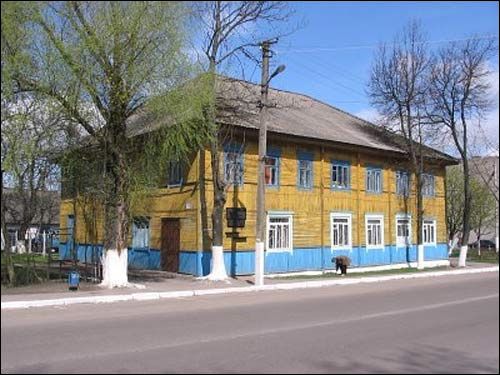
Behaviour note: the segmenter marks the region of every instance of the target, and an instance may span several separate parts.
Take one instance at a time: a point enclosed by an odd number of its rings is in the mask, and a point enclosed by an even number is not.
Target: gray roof
[[[404,151],[395,145],[386,143],[372,134],[372,126],[367,122],[338,109],[305,95],[274,89],[270,89],[268,97],[269,106],[267,121],[268,131],[323,140],[338,142],[403,153]],[[228,124],[257,129],[259,128],[259,110],[258,105],[260,97],[260,85],[238,80],[222,79],[218,88],[219,100],[227,105],[219,113],[219,121]]]
[[[269,132],[289,135],[362,147],[405,155],[405,142],[402,137],[385,129],[323,102],[306,95],[270,88],[268,97],[269,105],[267,123]],[[222,76],[218,76],[216,85],[217,89],[217,120],[220,124],[258,130],[260,126],[259,117],[260,85],[249,82]],[[130,137],[151,132],[169,121],[161,120],[149,113],[143,112],[130,119],[127,130]],[[456,159],[430,147],[425,147],[426,156],[450,164],[457,164]]]
[[[305,95],[271,88],[268,95],[269,106],[267,121],[268,131],[278,133],[369,148],[405,154],[404,139],[400,136],[380,127],[337,108]],[[220,109],[218,115],[218,121],[224,124],[254,129],[259,129],[259,113],[260,85],[244,81],[222,77],[218,82],[218,101]],[[456,159],[430,147],[425,147],[425,156],[456,164]]]

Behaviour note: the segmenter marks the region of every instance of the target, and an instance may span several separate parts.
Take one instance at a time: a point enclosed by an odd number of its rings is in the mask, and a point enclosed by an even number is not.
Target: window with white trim
[[[298,163],[298,185],[300,188],[307,189],[311,189],[312,187],[312,166],[313,164],[311,160],[299,160]]]
[[[279,186],[279,158],[274,156],[266,156],[265,159],[265,172],[264,176],[266,185],[269,186]]]
[[[132,248],[149,248],[149,218],[142,217],[138,217],[133,219],[132,234]]]
[[[428,174],[422,174],[422,196],[434,196],[435,194],[435,180],[434,175]]]
[[[423,223],[423,244],[430,244],[435,245],[436,243],[436,221],[434,220],[424,220]]]
[[[267,221],[267,250],[271,252],[292,251],[293,225],[292,215],[282,214],[274,214],[276,215],[269,214]]]
[[[366,248],[379,248],[384,247],[384,221],[382,215],[367,215],[365,219],[366,231]]]
[[[348,162],[340,161],[332,161],[331,178],[331,187],[334,189],[350,189],[350,166]]]
[[[331,250],[346,249],[351,249],[352,243],[352,218],[351,214],[341,213],[331,213]]]
[[[366,191],[372,193],[381,193],[382,191],[382,170],[379,168],[367,168],[366,171]]]
[[[406,171],[396,171],[396,194],[399,195],[405,196],[405,197],[409,195],[409,173]]]
[[[411,216],[406,216],[400,215],[402,216],[396,216],[396,246],[400,247],[404,247],[411,244]]]
[[[243,175],[244,171],[243,162],[243,153],[239,150],[226,150],[224,157],[224,174],[225,182],[229,184],[238,185],[243,185]]]

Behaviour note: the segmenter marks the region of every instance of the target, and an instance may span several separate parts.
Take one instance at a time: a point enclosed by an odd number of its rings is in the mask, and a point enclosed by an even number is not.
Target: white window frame
[[[382,170],[381,168],[368,167],[366,170],[366,192],[373,194],[379,194],[383,193],[383,189]]]
[[[412,242],[412,222],[411,215],[399,214],[396,217],[395,223],[396,247],[399,248],[404,247],[411,246]],[[398,221],[400,220],[408,220],[408,232],[409,230],[408,242],[405,241],[404,243],[398,240],[402,237],[398,237]]]
[[[338,250],[352,250],[352,213],[332,212],[330,215],[330,235],[331,251]],[[334,245],[333,240],[334,236],[333,232],[334,218],[344,219],[348,219],[348,245]]]
[[[271,212],[267,214],[266,225],[266,247],[267,253],[276,253],[289,252],[293,252],[293,215],[290,213],[273,213]],[[271,224],[270,221],[271,218],[288,218],[289,222],[288,240],[289,248],[275,248],[271,249],[269,246],[269,233]]]
[[[132,248],[137,249],[150,249],[150,243],[151,235],[150,231],[151,225],[151,219],[144,217],[134,217],[132,221]],[[147,243],[143,244],[138,244],[137,231],[139,230],[145,234],[144,241]],[[144,246],[138,246],[140,245],[146,245]]]
[[[422,240],[424,245],[432,245],[436,246],[437,244],[437,223],[435,219],[425,219],[423,220],[422,231]],[[425,235],[426,226],[430,226],[433,227],[434,236],[433,240],[435,240],[432,242],[426,242],[424,233]]]
[[[396,194],[400,196],[407,197],[409,196],[410,192],[410,173],[407,171],[403,170],[400,170],[396,171]]]
[[[309,190],[313,188],[313,163],[311,160],[303,159],[299,159],[298,162],[298,186],[300,189],[304,189]],[[301,163],[305,163],[304,166],[306,168],[301,167]],[[304,183],[306,184],[301,184],[302,181],[306,182]],[[304,177],[304,179],[301,178]]]
[[[433,174],[427,173],[423,173],[422,176],[422,191],[421,193],[423,197],[434,197],[435,195],[435,187],[436,189],[435,182],[435,177]]]
[[[385,251],[384,230],[385,232],[384,223],[384,215],[378,214],[367,214],[369,215],[365,215],[365,239],[366,249],[384,249]],[[368,221],[370,220],[380,220],[381,226],[381,235],[380,233],[381,244],[373,245],[369,244],[368,241]]]
[[[236,151],[232,150],[230,151],[224,151],[224,181],[228,184],[235,186],[243,186],[244,168],[244,153],[240,150]]]
[[[337,160],[332,162],[330,174],[331,184],[331,189],[346,190],[350,190],[350,165],[346,162]],[[334,170],[335,170],[336,179],[333,178]]]

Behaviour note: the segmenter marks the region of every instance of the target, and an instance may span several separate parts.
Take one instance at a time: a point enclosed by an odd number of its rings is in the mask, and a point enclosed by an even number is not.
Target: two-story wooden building
[[[267,233],[265,259],[265,273],[275,273],[334,268],[330,258],[336,255],[349,255],[354,267],[408,263],[416,260],[416,206],[414,180],[408,170],[408,158],[397,136],[389,135],[376,126],[336,108],[304,95],[271,89],[268,97],[272,105],[268,112],[268,156],[266,162],[266,193]],[[209,153],[198,152],[187,166],[170,163],[166,184],[150,195],[134,215],[129,251],[129,266],[172,271],[196,275],[207,275],[210,270],[211,251],[203,248],[203,225],[199,186],[200,167],[205,169],[207,206],[210,219],[213,196]],[[258,117],[259,85],[237,80],[219,79],[218,118],[220,125],[232,130],[225,144],[223,158],[223,172],[228,182],[227,208],[243,208],[247,217],[242,228],[225,228],[224,254],[227,272],[233,275],[254,274],[254,263],[258,144]],[[445,166],[456,163],[456,159],[426,146],[425,151],[424,221],[423,234],[426,261],[448,261],[445,216]],[[86,243],[80,211],[75,212],[70,200],[63,200],[61,206],[61,227],[76,226],[74,230],[79,259],[83,259],[90,246]],[[67,257],[70,245],[61,246],[61,257]]]

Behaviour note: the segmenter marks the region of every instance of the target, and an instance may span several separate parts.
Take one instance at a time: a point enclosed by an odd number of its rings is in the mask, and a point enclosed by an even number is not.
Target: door
[[[179,264],[180,238],[180,219],[176,218],[162,218],[161,237],[161,269],[165,271],[173,272],[177,273]]]

